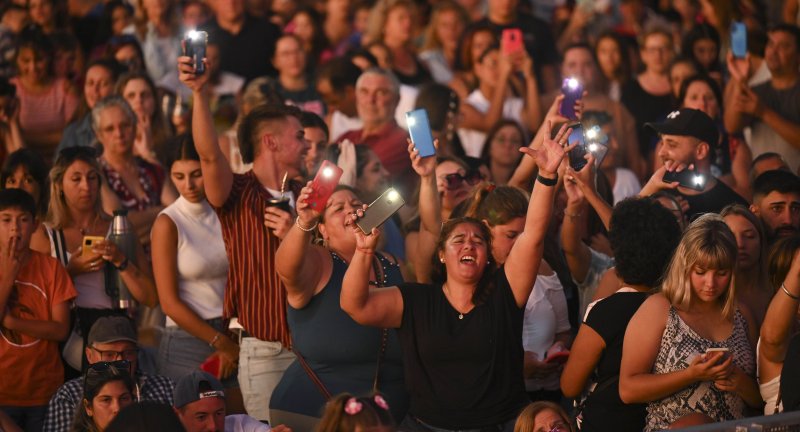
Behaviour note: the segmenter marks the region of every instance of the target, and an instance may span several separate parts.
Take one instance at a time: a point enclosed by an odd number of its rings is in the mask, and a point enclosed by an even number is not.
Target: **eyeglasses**
[[[562,422],[558,422],[554,424],[550,428],[549,432],[569,432],[570,430],[569,426]]]
[[[445,182],[445,187],[449,190],[458,189],[464,182],[470,186],[474,186],[484,179],[479,171],[475,170],[472,170],[463,175],[459,173],[454,173],[446,175],[442,177]]]
[[[111,362],[118,363],[117,359],[121,359],[118,361],[128,361],[135,360],[138,355],[138,349],[132,349],[120,351],[106,350],[100,350],[93,346],[89,347],[98,353],[99,353],[101,358],[102,362]]]

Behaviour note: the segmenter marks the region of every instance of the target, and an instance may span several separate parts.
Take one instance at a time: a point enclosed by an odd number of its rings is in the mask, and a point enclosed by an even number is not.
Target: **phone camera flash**
[[[407,116],[407,126],[410,127],[414,126],[416,122],[416,119],[413,117],[409,116],[408,118]]]
[[[199,33],[195,30],[191,30],[187,32],[187,37],[192,40],[195,40],[199,38]]]
[[[574,90],[575,89],[579,86],[579,82],[578,81],[576,78],[570,78],[567,80],[567,84],[569,88]]]
[[[322,174],[324,177],[329,178],[333,175],[333,171],[331,168],[327,167],[323,169]]]
[[[704,184],[704,177],[701,175],[696,175],[693,180],[695,185],[696,185],[700,186]]]
[[[397,191],[393,190],[392,190],[388,193],[387,197],[390,202],[393,201],[397,200],[398,197],[399,199],[399,195]]]
[[[598,145],[594,143],[593,143],[588,146],[588,150],[591,152],[593,152],[597,151],[598,147]]]

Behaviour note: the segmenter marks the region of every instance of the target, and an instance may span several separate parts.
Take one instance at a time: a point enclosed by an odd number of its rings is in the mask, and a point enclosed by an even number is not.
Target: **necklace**
[[[88,233],[94,231],[97,221],[99,217],[100,216],[96,215],[95,216],[92,223],[90,227],[85,227],[81,228],[79,227],[78,229],[81,235],[84,236]]]
[[[444,284],[443,285],[443,289],[445,293],[446,299],[450,293],[446,283]],[[456,309],[454,305],[453,307],[458,313],[458,318],[459,320],[463,320],[464,316],[464,314],[457,309]]]

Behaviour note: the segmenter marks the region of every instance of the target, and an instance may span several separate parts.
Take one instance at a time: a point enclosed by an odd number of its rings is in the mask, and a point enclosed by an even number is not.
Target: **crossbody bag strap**
[[[376,364],[376,368],[373,381],[372,392],[378,392],[378,386],[381,366],[385,353],[388,340],[388,328],[383,328],[381,332],[381,340]],[[386,285],[386,276],[383,265],[382,260],[376,256],[372,261],[373,270],[376,278],[376,286],[383,287]]]
[[[332,398],[332,394],[330,392],[322,382],[304,358],[301,353],[297,350],[295,344],[293,351],[299,362],[301,366],[318,389],[323,396],[326,401],[328,401]]]

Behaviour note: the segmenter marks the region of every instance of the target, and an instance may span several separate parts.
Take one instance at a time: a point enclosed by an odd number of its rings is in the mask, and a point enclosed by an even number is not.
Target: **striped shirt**
[[[258,180],[252,170],[242,175],[235,174],[230,194],[223,207],[215,209],[219,217],[225,246],[229,261],[228,285],[225,291],[223,313],[224,318],[238,317],[239,322],[251,336],[264,341],[277,341],[290,347],[290,338],[286,316],[286,292],[275,270],[274,255],[279,245],[279,239],[264,226],[264,210],[271,195]]]

